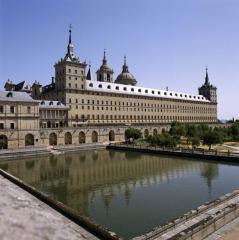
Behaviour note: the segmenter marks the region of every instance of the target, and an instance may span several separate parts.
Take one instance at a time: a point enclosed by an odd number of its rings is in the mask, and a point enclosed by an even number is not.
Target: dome
[[[113,70],[109,67],[107,63],[106,54],[106,53],[104,49],[104,55],[101,67],[100,68],[98,71],[99,72],[106,72],[113,73]]]
[[[125,56],[124,63],[124,64],[122,68],[122,73],[119,74],[115,81],[115,83],[129,85],[133,85],[134,87],[137,83],[137,82],[134,76],[129,72],[128,67],[126,64],[126,58]]]

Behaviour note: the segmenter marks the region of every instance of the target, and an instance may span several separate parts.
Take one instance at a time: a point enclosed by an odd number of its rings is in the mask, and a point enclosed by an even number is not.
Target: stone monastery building
[[[65,57],[60,59],[55,65],[55,75],[49,85],[43,86],[36,81],[31,85],[24,81],[18,84],[8,80],[5,85],[5,91],[0,92],[0,148],[21,147],[32,145],[46,146],[51,145],[78,144],[86,142],[98,142],[120,140],[124,140],[124,131],[130,125],[140,128],[146,136],[167,128],[171,122],[175,121],[191,123],[217,123],[217,88],[210,84],[207,70],[204,84],[198,90],[198,94],[187,93],[140,87],[135,77],[130,73],[125,57],[121,72],[114,81],[113,71],[108,64],[105,51],[101,67],[97,70],[95,81],[90,64],[87,72],[87,64],[75,56],[72,41],[70,28],[69,33],[69,40]]]

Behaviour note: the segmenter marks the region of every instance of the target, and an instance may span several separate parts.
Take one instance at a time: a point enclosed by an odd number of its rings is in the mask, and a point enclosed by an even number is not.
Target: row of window
[[[72,84],[70,83],[68,84],[69,88],[72,88]],[[82,83],[81,85],[81,89],[84,89],[84,85]],[[78,86],[79,85],[75,84],[75,88],[78,88]]]
[[[132,108],[126,107],[128,106],[122,107],[114,107],[100,106],[102,107],[96,106],[89,106],[79,105],[81,106],[76,105],[75,108],[75,109],[90,110],[109,110],[114,111],[112,110],[118,111],[116,110],[123,111],[132,111],[157,112],[166,112],[185,113],[206,113],[216,113],[216,110],[214,109],[203,109],[197,110],[193,109],[179,109],[161,108],[143,108],[145,109],[130,107]],[[73,109],[73,106],[69,105],[70,109]]]
[[[84,71],[83,70],[79,71],[75,69],[75,70],[72,71],[71,69],[68,69],[68,73],[72,73],[76,74],[81,73],[81,75],[84,75]],[[56,76],[57,75],[65,74],[65,69],[61,69],[63,70],[59,70],[56,72]]]
[[[167,92],[163,92],[152,90],[145,89],[144,92],[144,93],[159,94],[157,95],[172,96],[179,97],[184,98],[182,97],[193,99],[200,99],[198,100],[202,99],[202,100],[206,98],[199,96],[194,96],[185,94],[177,93]],[[130,90],[132,92],[136,92],[136,89],[131,87],[130,89],[126,87],[123,87],[123,90],[126,91]],[[142,93],[143,91],[142,89],[138,89],[138,93]],[[98,88],[102,88],[103,87],[101,83],[100,85],[99,83]],[[116,85],[115,90],[120,90],[118,85],[117,87]],[[89,87],[93,87],[93,83],[91,83],[90,82]],[[109,85],[108,84],[107,89],[111,89],[111,85]]]
[[[82,114],[79,119],[78,113],[77,115],[76,113],[75,118],[71,117],[75,120],[117,120],[192,120],[196,121],[203,120],[208,120],[212,121],[217,119],[216,118],[207,116],[196,117],[194,116],[155,116],[133,115],[91,115],[86,115]]]
[[[90,101],[90,100],[85,101],[84,99],[81,99],[81,103],[84,104],[90,104],[95,105],[93,104],[102,105],[108,105],[112,106],[113,104],[116,106],[128,106],[135,107],[139,106],[144,107],[160,108],[179,109],[185,109],[192,110],[190,109],[201,110],[199,109],[204,110],[208,109],[208,107],[190,106],[173,105],[161,104],[155,104],[139,103],[133,102],[135,103],[129,102],[119,102],[115,101],[93,100]],[[72,104],[73,102],[71,98],[69,98],[68,103]],[[80,101],[77,99],[75,99],[75,103],[79,103]]]
[[[15,129],[15,124],[14,123],[10,123],[10,129]],[[4,123],[0,123],[0,129],[4,129]]]
[[[15,108],[17,107],[14,106],[10,106],[10,113],[15,113],[16,112]],[[7,106],[0,105],[0,114],[3,113],[4,113],[4,108]],[[29,106],[27,106],[27,113],[30,114],[31,112],[31,107]]]
[[[66,118],[67,116],[66,110],[41,110],[39,111],[40,115],[40,119],[48,119],[61,118],[59,119],[63,118]]]

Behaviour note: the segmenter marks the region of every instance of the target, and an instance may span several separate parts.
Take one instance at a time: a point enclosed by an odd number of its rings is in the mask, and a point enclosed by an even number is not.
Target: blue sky
[[[239,80],[239,0],[234,0],[100,0],[0,0],[0,89],[8,78],[16,82],[26,80],[30,83],[37,79],[44,84],[50,83],[50,77],[54,75],[54,63],[66,53],[68,37],[68,27],[70,23],[74,26],[72,36],[76,54],[80,57],[81,61],[91,61],[93,70],[97,70],[101,63],[104,47],[107,52],[108,63],[114,70],[114,78],[120,73],[123,61],[123,57],[126,53],[130,72],[135,76],[140,86],[153,87],[164,89],[168,86],[170,90],[197,93],[197,88],[203,83],[205,74],[205,66],[208,65],[210,82],[218,87],[218,102],[219,118],[224,119],[235,117],[239,118]]]

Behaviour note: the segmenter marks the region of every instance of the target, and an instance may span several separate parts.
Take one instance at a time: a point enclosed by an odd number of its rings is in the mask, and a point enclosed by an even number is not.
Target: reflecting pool
[[[68,153],[56,156],[46,156],[30,157],[25,159],[11,160],[5,161],[0,163],[0,167],[55,199],[60,201],[83,214],[88,216],[98,223],[110,229],[126,239],[139,235],[184,213],[206,202],[239,188],[239,169],[237,165],[214,162],[162,156],[154,154],[147,154],[108,150],[97,150],[83,151],[75,153]]]

